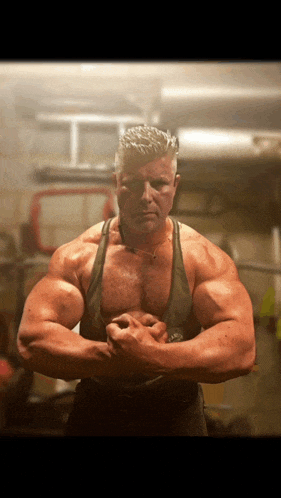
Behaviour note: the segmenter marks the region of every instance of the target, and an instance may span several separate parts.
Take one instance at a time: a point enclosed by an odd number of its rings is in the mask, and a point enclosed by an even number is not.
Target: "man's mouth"
[[[154,216],[157,214],[154,212],[143,212],[145,211],[137,213],[138,218],[139,216],[142,217],[149,217]]]

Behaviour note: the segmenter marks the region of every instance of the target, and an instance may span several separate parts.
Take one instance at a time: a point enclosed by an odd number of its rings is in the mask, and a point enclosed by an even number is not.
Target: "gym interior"
[[[89,227],[118,213],[112,177],[115,153],[119,138],[127,128],[139,124],[152,125],[177,136],[179,141],[178,170],[182,177],[171,214],[196,230],[220,247],[234,260],[241,280],[249,293],[253,307],[257,350],[255,366],[250,374],[218,384],[202,384],[209,435],[215,437],[281,437],[281,129],[281,62],[234,61],[106,62],[79,61],[61,62],[31,62],[11,61],[0,62],[0,393],[0,436],[47,437],[61,436],[73,402],[77,381],[68,382],[26,370],[21,366],[16,349],[16,338],[25,300],[32,288],[46,273],[51,256],[57,247],[75,238]]]

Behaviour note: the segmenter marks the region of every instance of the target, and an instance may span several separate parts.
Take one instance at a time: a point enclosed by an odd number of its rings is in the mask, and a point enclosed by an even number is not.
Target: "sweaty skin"
[[[168,217],[180,178],[175,174],[172,157],[164,156],[139,167],[124,169],[116,175],[116,190],[120,213],[112,222],[103,273],[101,313],[106,324],[107,342],[90,341],[71,331],[81,319],[85,308],[84,297],[88,290],[95,257],[101,237],[102,223],[97,224],[73,241],[59,248],[52,257],[48,273],[33,289],[27,298],[18,336],[18,348],[26,367],[52,377],[68,379],[84,378],[96,376],[120,377],[143,373],[152,377],[163,375],[169,378],[182,378],[204,383],[215,383],[249,373],[254,365],[255,355],[255,345],[252,306],[248,293],[240,281],[237,270],[232,260],[220,249],[187,225],[182,224],[180,234],[184,265],[192,297],[194,312],[202,327],[202,332],[192,340],[168,344],[164,325],[161,319],[167,306],[172,281],[173,237],[173,223]],[[123,240],[120,235],[119,222],[122,226]],[[130,246],[140,250],[131,253]]]
[[[130,319],[132,318],[139,322],[143,325],[150,328],[149,332],[154,339],[161,343],[167,343],[169,338],[167,331],[165,323],[160,320],[160,318],[145,312],[141,310],[138,311],[131,311],[126,314],[121,315],[112,319],[111,323],[118,323],[119,328],[127,328],[129,324],[135,323],[133,322],[135,321]]]

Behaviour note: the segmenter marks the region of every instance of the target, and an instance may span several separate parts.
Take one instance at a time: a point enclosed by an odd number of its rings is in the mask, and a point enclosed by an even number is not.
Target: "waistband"
[[[202,390],[201,385],[193,381],[181,380],[163,380],[160,382],[156,382],[149,384],[143,384],[136,386],[123,386],[113,380],[112,382],[102,383],[94,378],[88,378],[86,379],[82,379],[76,388],[76,394],[84,394],[88,397],[95,396],[126,396],[141,397],[154,396],[166,399],[179,398],[187,401],[191,401],[201,396]]]

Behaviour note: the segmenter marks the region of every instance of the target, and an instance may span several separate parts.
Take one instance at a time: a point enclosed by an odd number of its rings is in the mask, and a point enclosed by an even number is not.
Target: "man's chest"
[[[120,251],[108,251],[103,269],[101,311],[104,316],[115,316],[123,312],[134,310],[142,310],[157,316],[161,317],[166,309],[170,294],[172,279],[173,256],[172,247],[165,250],[160,250],[156,258],[140,252],[135,254],[124,248]]]

